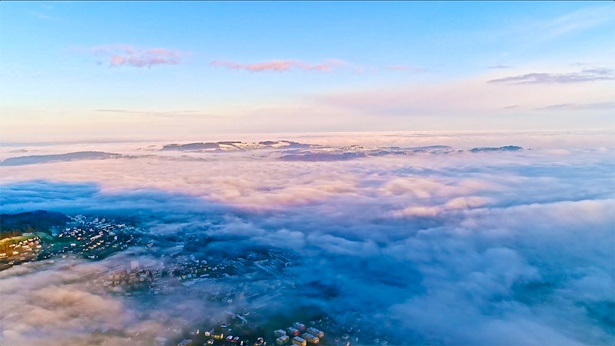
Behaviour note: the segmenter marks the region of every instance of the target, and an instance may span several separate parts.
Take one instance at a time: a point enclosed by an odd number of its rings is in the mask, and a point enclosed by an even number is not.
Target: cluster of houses
[[[40,242],[40,238],[31,233],[24,233],[23,236],[18,237],[24,239],[17,242],[11,242],[6,248],[8,249],[3,249],[3,252],[0,252],[0,259],[6,258],[19,255],[20,253],[31,252],[34,250],[37,250],[41,248]]]
[[[312,327],[306,329],[305,325],[299,322],[295,322],[291,327],[289,327],[285,330],[281,329],[274,331],[274,335],[276,338],[276,344],[280,345],[284,345],[291,341],[293,345],[304,346],[308,344],[319,344],[320,338],[324,338],[324,332]]]
[[[306,346],[309,344],[314,345],[319,343],[324,336],[324,332],[312,327],[307,328],[303,323],[297,322],[286,329],[278,329],[273,332],[276,344],[281,346],[288,345]],[[226,335],[221,332],[215,332],[213,330],[202,333],[208,339],[204,345],[225,345],[230,346],[234,345],[243,346],[267,346],[267,341],[262,337],[258,337],[254,343],[243,340],[238,336]],[[189,339],[184,339],[177,346],[185,346],[194,345],[193,341]]]

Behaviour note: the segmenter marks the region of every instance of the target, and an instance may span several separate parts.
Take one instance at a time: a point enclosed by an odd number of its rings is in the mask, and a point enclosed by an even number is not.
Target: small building
[[[305,331],[306,330],[306,326],[303,324],[299,322],[295,322],[293,325],[293,327],[301,331]]]
[[[286,335],[282,335],[276,339],[276,344],[279,345],[283,345],[287,343],[288,343],[289,339],[290,338]]]
[[[293,336],[299,336],[300,332],[299,330],[293,327],[288,327],[287,330],[288,334],[286,335]]]
[[[319,338],[323,338],[324,336],[324,332],[320,330],[313,327],[309,327],[307,330],[307,332]]]
[[[308,342],[308,343],[312,344],[316,344],[319,342],[319,338],[309,333],[305,333],[300,336]]]
[[[298,336],[296,336],[292,339],[292,343],[295,345],[302,346],[306,346],[307,344],[306,340]]]
[[[275,330],[274,333],[275,337],[278,338],[282,336],[286,336],[286,331],[285,331],[281,329],[277,330]]]

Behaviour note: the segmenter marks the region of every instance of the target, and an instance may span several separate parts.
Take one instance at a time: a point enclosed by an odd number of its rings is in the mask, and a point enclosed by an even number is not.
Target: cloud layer
[[[139,217],[151,233],[216,238],[221,252],[231,240],[234,250],[257,246],[281,248],[299,254],[299,264],[291,269],[298,284],[295,289],[277,288],[279,302],[300,299],[331,313],[339,322],[365,316],[365,325],[415,344],[509,345],[514,344],[613,344],[615,332],[612,322],[615,286],[613,257],[615,193],[612,187],[613,147],[560,146],[511,152],[416,153],[412,155],[371,157],[339,162],[302,162],[280,161],[258,152],[241,152],[228,154],[157,152],[165,157],[48,163],[18,174],[19,167],[0,167],[2,176],[11,177],[0,185],[0,201],[5,212],[39,209]],[[206,315],[219,309],[204,304],[202,296],[214,288],[194,284],[185,295],[164,297],[143,315],[138,314],[145,302],[109,296],[88,286],[81,273],[114,265],[129,253],[102,262],[20,266],[0,273],[0,300],[12,303],[6,309],[24,304],[37,314],[13,314],[0,310],[0,343],[8,345],[34,343],[62,344],[54,339],[79,344],[93,343],[93,330],[108,328],[120,334],[109,342],[121,345],[131,337],[144,343],[159,333],[173,334],[160,325],[181,325],[181,309],[189,305]],[[512,133],[496,141],[485,135],[480,146],[525,145],[526,138]],[[390,137],[363,137],[363,145],[392,141]],[[270,314],[281,313],[288,307],[271,303]],[[215,288],[223,290],[240,284],[231,279]],[[318,293],[316,282],[327,287],[329,296]],[[564,135],[553,135],[553,143],[564,143]],[[352,138],[334,138],[339,143],[352,143]],[[136,149],[114,150],[129,155]]]

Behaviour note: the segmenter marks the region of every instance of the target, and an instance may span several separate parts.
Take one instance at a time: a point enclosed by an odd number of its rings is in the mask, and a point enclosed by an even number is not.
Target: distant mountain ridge
[[[294,149],[310,148],[311,144],[304,144],[291,141],[282,140],[280,141],[263,141],[256,143],[249,143],[238,141],[201,142],[197,142],[184,144],[169,144],[162,147],[161,151],[211,151],[240,150],[269,149],[273,148]]]
[[[248,143],[239,141],[197,142],[182,144],[164,144],[159,151],[163,152],[210,153],[237,152],[263,149],[276,150],[271,154],[283,161],[343,161],[361,158],[393,155],[430,154],[446,154],[467,151],[444,145],[435,145],[416,147],[395,147],[397,146],[367,148],[359,145],[339,146],[308,144],[285,140],[275,141],[264,141]],[[84,160],[98,160],[145,157],[97,151],[80,151],[62,154],[20,156],[8,158],[0,162],[0,166],[16,166],[45,163]],[[498,147],[478,147],[467,150],[472,153],[487,152],[517,151],[524,150],[522,147],[513,145]],[[169,156],[158,156],[162,158],[169,159]]]
[[[483,152],[488,151],[486,152],[495,151],[516,151],[523,150],[523,148],[519,146],[509,145],[508,146],[496,147],[484,147],[474,148],[470,150],[470,151],[474,153],[479,152]]]
[[[115,153],[111,153],[96,151],[82,151],[78,152],[74,152],[62,154],[42,155],[32,155],[8,158],[0,162],[0,166],[16,166],[34,164],[52,162],[68,161],[87,160],[93,159],[93,160],[121,158],[123,155]]]

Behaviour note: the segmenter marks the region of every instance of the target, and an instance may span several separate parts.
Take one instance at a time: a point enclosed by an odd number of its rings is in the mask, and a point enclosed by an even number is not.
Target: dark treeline
[[[51,227],[64,225],[67,221],[71,220],[65,215],[58,212],[49,212],[41,210],[36,211],[13,214],[0,214],[0,239],[3,239],[16,236],[20,236],[24,233],[33,232],[48,232]]]

